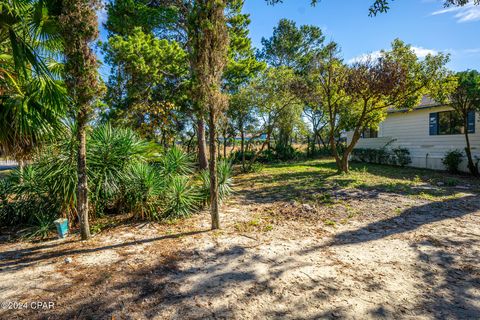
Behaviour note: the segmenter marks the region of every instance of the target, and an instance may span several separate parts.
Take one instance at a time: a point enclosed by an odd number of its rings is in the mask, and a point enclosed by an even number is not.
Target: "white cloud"
[[[367,53],[366,53],[350,59],[346,62],[349,64],[352,64],[358,62],[364,62],[368,60],[369,59],[373,59],[373,60],[378,58],[381,56],[381,52],[379,51],[373,51],[375,52]]]
[[[429,54],[434,55],[438,53],[436,50],[423,48],[424,47],[418,47],[412,46],[413,51],[414,51],[417,56],[417,57],[422,58],[426,57]]]
[[[471,54],[473,55],[480,54],[480,48],[474,48],[470,49],[466,49],[463,51],[467,54]]]
[[[352,58],[347,61],[348,64],[352,64],[356,62],[363,62],[370,58],[371,59],[376,59],[380,57],[381,55],[381,51],[373,51],[373,52],[365,54],[360,55],[356,57]],[[429,54],[434,55],[438,53],[438,51],[432,49],[428,49],[421,47],[411,46],[413,47],[411,47],[415,54],[420,58],[424,58]]]
[[[480,20],[480,5],[475,5],[471,2],[466,5],[462,7],[451,7],[436,11],[431,14],[434,15],[439,15],[449,13],[453,13],[458,23],[475,21]]]

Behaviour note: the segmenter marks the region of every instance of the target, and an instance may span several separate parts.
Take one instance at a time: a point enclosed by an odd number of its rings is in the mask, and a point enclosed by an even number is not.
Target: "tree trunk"
[[[360,138],[360,131],[364,131],[359,128],[356,128],[354,132],[352,137],[352,141],[350,143],[345,149],[342,156],[340,163],[339,172],[345,173],[349,173],[349,157],[358,141]]]
[[[242,165],[242,169],[245,170],[245,136],[243,128],[241,130],[241,147]]]
[[[199,116],[197,122],[197,127],[198,149],[198,156],[199,166],[201,170],[207,169],[208,167],[208,162],[206,150],[207,149],[206,145],[205,130],[205,125],[203,117]]]
[[[333,128],[331,131],[330,129],[330,135],[329,139],[331,150],[332,153],[335,158],[338,174],[342,172],[342,162],[338,153],[337,148],[335,141],[335,136]]]
[[[218,229],[220,228],[219,213],[218,189],[217,168],[217,154],[216,150],[215,125],[215,115],[214,110],[210,110],[209,121],[209,128],[210,140],[209,144],[210,150],[210,163],[209,167],[210,171],[210,200],[211,210],[212,230]]]
[[[222,148],[221,146],[222,144],[220,140],[220,135],[218,134],[216,134],[217,138],[217,160],[223,159],[222,158]]]
[[[341,160],[341,172],[345,173],[349,173],[349,160],[348,162],[349,155],[346,155],[344,154]]]
[[[465,116],[465,125],[464,123],[465,133],[466,146],[465,150],[468,162],[468,167],[471,174],[475,176],[478,176],[479,172],[473,161],[471,150],[471,147],[469,139],[468,130],[468,125],[467,116]]]
[[[81,106],[77,116],[77,139],[78,143],[77,164],[78,184],[77,189],[77,213],[79,218],[81,233],[81,239],[86,240],[90,238],[90,234],[88,212],[88,196],[87,173],[86,150],[86,111]]]
[[[226,134],[227,134],[226,130],[224,130],[223,135],[223,140],[224,138],[223,145],[223,158],[226,159],[227,157],[227,141]]]
[[[311,136],[307,135],[307,148],[306,153],[308,158],[309,157],[313,154],[313,150],[311,154],[311,146],[310,137]],[[314,149],[314,146],[313,147]]]

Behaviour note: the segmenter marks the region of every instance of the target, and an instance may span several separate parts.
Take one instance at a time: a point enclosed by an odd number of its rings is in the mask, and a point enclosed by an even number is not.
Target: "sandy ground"
[[[315,207],[297,203],[285,203],[269,198],[256,198],[243,190],[222,207],[223,231],[208,232],[209,218],[206,212],[176,225],[140,224],[121,226],[101,233],[84,244],[76,239],[50,241],[37,244],[21,243],[0,245],[0,281],[1,319],[279,319],[312,319],[335,318],[355,319],[376,318],[401,319],[480,319],[480,195],[465,193],[461,198],[437,202],[380,192],[367,197],[358,190],[349,190],[349,206],[365,213],[352,215],[345,223],[328,224]]]

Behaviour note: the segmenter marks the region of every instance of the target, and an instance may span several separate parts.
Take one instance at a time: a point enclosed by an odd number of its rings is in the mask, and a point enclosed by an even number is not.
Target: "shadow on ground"
[[[43,299],[57,301],[57,308],[40,315],[30,310],[23,310],[21,316],[62,319],[108,319],[114,318],[130,319],[163,317],[183,319],[234,318],[299,318],[304,319],[337,318],[352,316],[352,310],[343,301],[354,303],[360,301],[355,294],[346,299],[354,286],[358,286],[365,295],[374,292],[382,293],[386,288],[373,276],[351,268],[346,269],[351,277],[347,283],[334,276],[319,278],[314,274],[307,274],[301,269],[319,264],[327,265],[336,263],[335,257],[329,255],[331,249],[347,245],[356,246],[395,235],[401,235],[442,220],[459,218],[480,210],[480,196],[471,196],[464,198],[433,203],[409,209],[397,216],[374,222],[358,229],[337,234],[327,244],[315,246],[294,252],[272,256],[265,255],[254,247],[235,245],[225,247],[218,245],[200,251],[194,248],[180,250],[175,259],[135,268],[118,268],[114,271],[100,268],[86,270],[89,274],[80,278],[73,274],[67,276],[70,280],[70,286],[63,284],[50,288]],[[418,280],[415,288],[421,292],[413,305],[388,305],[374,301],[369,308],[371,318],[393,318],[425,316],[441,319],[463,319],[479,317],[480,310],[473,291],[480,289],[478,234],[458,234],[458,239],[451,239],[437,235],[412,240],[408,243],[415,252],[414,277]],[[53,248],[46,248],[52,252],[39,254],[34,250],[2,253],[1,262],[2,272],[67,254],[97,251],[119,247],[135,245],[139,241],[84,250],[58,251]],[[160,241],[173,235],[143,240],[144,242]],[[284,278],[293,274],[299,276]],[[182,234],[190,235],[198,232]]]
[[[76,248],[77,249],[62,248],[75,241],[62,242],[45,245],[34,246],[30,248],[22,249],[0,252],[0,272],[3,272],[21,269],[43,261],[74,255],[84,254],[96,252],[101,252],[106,250],[123,248],[148,243],[159,242],[168,239],[173,239],[186,236],[190,236],[207,232],[210,230],[201,230],[197,231],[194,231],[161,236],[153,238],[144,239],[126,242],[110,245],[98,247]]]
[[[405,210],[399,215],[376,221],[369,224],[362,228],[337,234],[328,245],[333,245],[352,244],[377,240],[393,235],[408,232],[416,229],[423,225],[433,223],[441,220],[458,218],[472,213],[480,209],[480,195],[473,195],[457,199],[452,199],[439,202],[434,202],[410,208]]]

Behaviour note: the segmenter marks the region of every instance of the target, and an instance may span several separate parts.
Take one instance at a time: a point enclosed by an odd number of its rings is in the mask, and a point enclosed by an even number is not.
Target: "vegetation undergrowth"
[[[188,217],[209,203],[209,175],[207,171],[196,172],[192,157],[180,148],[176,146],[166,149],[150,145],[136,135],[131,129],[117,128],[107,124],[95,128],[88,137],[87,160],[89,164],[88,177],[90,183],[89,200],[92,221],[107,215],[123,213],[131,213],[135,219],[156,221]],[[75,132],[72,128],[65,136],[47,147],[36,155],[33,162],[22,169],[13,170],[5,179],[0,180],[0,224],[10,226],[23,226],[21,234],[28,238],[35,237],[46,238],[55,227],[53,221],[60,217],[68,217],[72,226],[76,221],[75,207],[77,187],[76,173]],[[230,161],[220,161],[218,168],[220,200],[223,200],[231,194],[232,174],[232,165]]]

